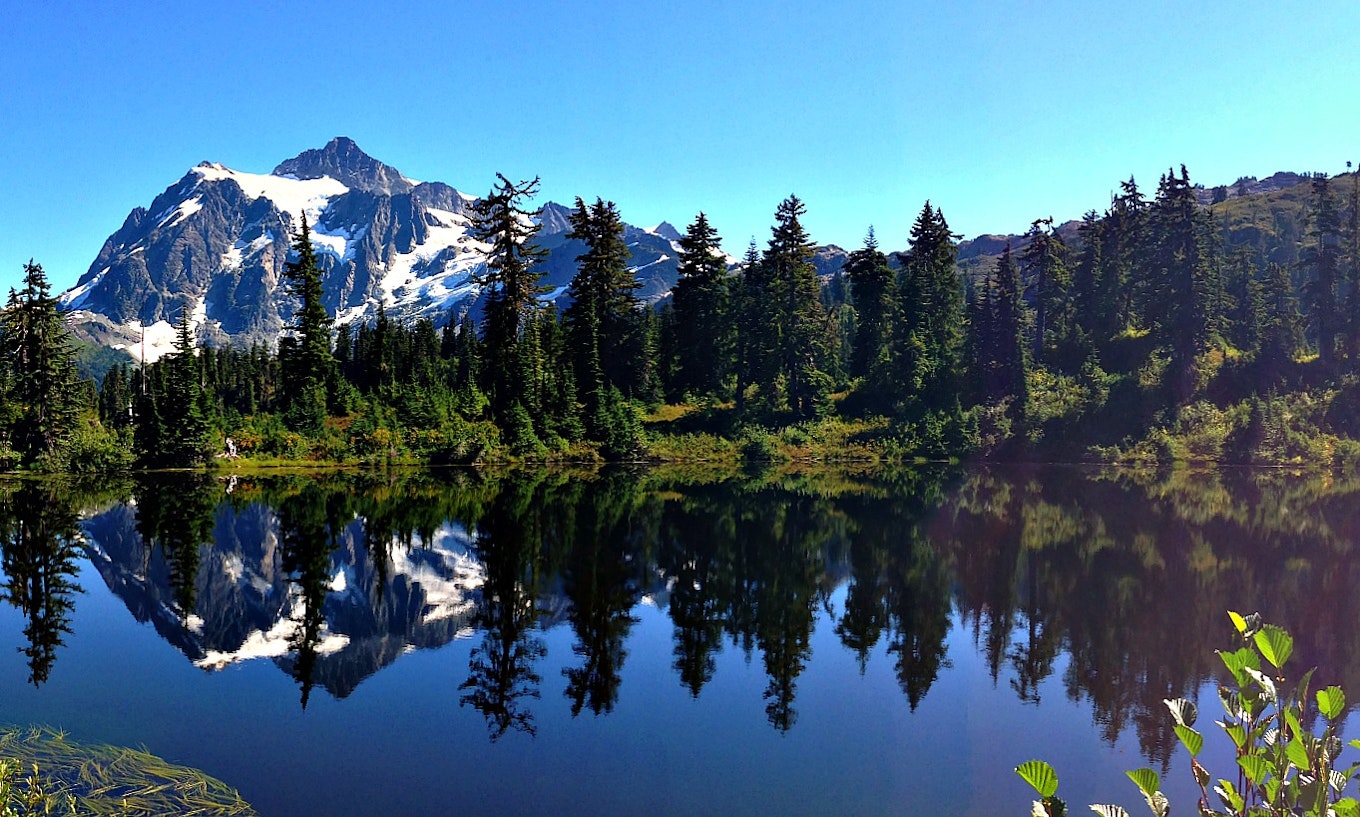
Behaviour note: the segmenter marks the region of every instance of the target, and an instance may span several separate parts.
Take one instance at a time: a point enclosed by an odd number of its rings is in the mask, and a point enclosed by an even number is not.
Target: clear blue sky
[[[958,233],[1019,232],[1035,217],[1073,218],[1106,205],[1118,181],[1134,174],[1148,190],[1171,164],[1187,163],[1193,180],[1210,185],[1281,170],[1343,172],[1346,160],[1360,160],[1360,4],[1253,2],[932,2],[530,2],[467,0],[401,4],[350,2],[130,2],[12,2],[0,7],[0,286],[14,286],[28,257],[42,262],[57,289],[72,285],[133,206],[144,205],[202,159],[257,173],[341,134],[412,178],[442,181],[483,194],[498,170],[513,178],[542,176],[543,201],[601,196],[616,201],[626,221],[644,226],[666,219],[682,229],[704,209],[735,255],[755,236],[763,245],[778,201],[795,192],[807,203],[806,225],[816,241],[857,247],[870,223],[887,249],[905,248],[909,223],[929,197]]]

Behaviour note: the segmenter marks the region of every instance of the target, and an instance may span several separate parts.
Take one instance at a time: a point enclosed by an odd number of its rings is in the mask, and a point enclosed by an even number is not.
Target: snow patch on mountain
[[[427,238],[410,252],[396,254],[379,285],[384,307],[442,309],[454,302],[475,293],[478,287],[473,274],[483,265],[490,246],[472,239],[469,234],[471,225],[466,217],[446,210],[427,208],[430,219]]]
[[[133,344],[115,344],[110,348],[125,351],[138,361],[148,363],[153,363],[165,356],[174,352],[178,334],[178,327],[164,319],[144,327],[140,321],[133,321],[125,325],[126,329],[139,339]],[[207,309],[206,298],[199,298],[190,314],[190,327],[201,327],[207,323]]]
[[[202,201],[200,196],[184,201],[168,212],[158,220],[158,228],[166,228],[174,226],[196,213],[202,209]]]
[[[59,304],[65,311],[77,310],[85,303],[91,290],[99,284],[107,273],[109,268],[107,266],[88,281],[63,293],[58,299]]]
[[[310,224],[315,224],[320,218],[322,212],[332,199],[349,192],[349,188],[334,178],[328,177],[304,180],[282,176],[255,174],[230,169],[219,163],[203,163],[192,169],[202,180],[211,182],[229,180],[235,182],[249,199],[254,200],[262,197],[270,200],[282,212],[295,217],[300,213],[305,215]]]

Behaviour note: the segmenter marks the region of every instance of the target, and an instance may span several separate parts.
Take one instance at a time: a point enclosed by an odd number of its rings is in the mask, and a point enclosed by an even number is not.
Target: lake
[[[1222,776],[1232,767],[1230,743],[1213,725],[1221,665],[1213,650],[1233,647],[1227,610],[1256,611],[1295,634],[1294,673],[1318,665],[1315,684],[1338,683],[1360,698],[1360,563],[1352,555],[1360,530],[1360,480],[1328,474],[1241,470],[1148,472],[1070,467],[939,467],[882,472],[806,471],[722,472],[668,468],[509,472],[469,470],[257,475],[161,474],[88,482],[0,480],[0,724],[49,724],[82,741],[140,747],[228,782],[264,815],[590,814],[983,815],[1028,813],[1032,792],[1011,770],[1035,756],[1054,763],[1070,808],[1111,801],[1140,814],[1146,807],[1123,771],[1145,765],[1160,771],[1175,813],[1192,813],[1197,793],[1162,698],[1201,698],[1206,767]]]

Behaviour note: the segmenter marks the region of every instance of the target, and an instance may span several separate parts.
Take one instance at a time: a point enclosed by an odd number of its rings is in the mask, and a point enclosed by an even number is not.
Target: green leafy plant
[[[1165,700],[1177,735],[1190,756],[1191,771],[1201,793],[1197,809],[1201,817],[1283,817],[1290,814],[1317,817],[1360,817],[1360,802],[1344,793],[1360,769],[1360,762],[1342,766],[1338,719],[1346,712],[1346,699],[1342,688],[1333,685],[1309,694],[1313,670],[1305,672],[1292,687],[1286,686],[1285,667],[1293,651],[1293,639],[1283,628],[1263,622],[1259,614],[1228,613],[1242,643],[1236,650],[1218,652],[1233,681],[1218,688],[1225,716],[1215,724],[1229,737],[1235,749],[1235,770],[1216,780],[1199,761],[1205,738],[1196,728],[1198,709],[1194,702],[1181,698]],[[1029,761],[1015,769],[1042,797],[1034,803],[1032,817],[1061,817],[1067,808],[1056,795],[1057,776],[1044,761]],[[1156,817],[1168,817],[1170,802],[1160,790],[1160,777],[1150,768],[1128,772]],[[1092,805],[1091,810],[1105,817],[1128,817],[1124,808],[1113,805]],[[1360,750],[1360,741],[1352,740],[1348,745]],[[1320,728],[1305,728],[1305,723],[1320,723]]]

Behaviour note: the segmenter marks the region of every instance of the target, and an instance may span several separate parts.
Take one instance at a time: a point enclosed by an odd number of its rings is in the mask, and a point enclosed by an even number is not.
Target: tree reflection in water
[[[83,524],[105,537],[104,558],[132,559],[115,590],[146,616],[174,601],[178,645],[198,661],[221,628],[234,628],[234,645],[286,615],[294,621],[289,656],[275,659],[296,677],[305,707],[319,666],[331,662],[324,686],[339,698],[411,646],[442,647],[471,625],[476,633],[458,699],[484,716],[493,741],[515,730],[533,735],[548,628],[567,624],[574,635],[571,655],[559,656],[569,711],[609,714],[628,693],[626,661],[644,601],[668,615],[676,681],[696,699],[706,692],[728,647],[761,661],[766,718],[780,732],[796,726],[798,685],[812,661],[813,631],[827,626],[864,674],[886,661],[910,710],[920,705],[970,637],[995,685],[1034,705],[1056,684],[1069,699],[1087,701],[1107,741],[1132,730],[1148,757],[1164,764],[1176,745],[1160,699],[1192,695],[1218,671],[1212,651],[1225,643],[1224,609],[1257,609],[1295,634],[1299,662],[1322,667],[1318,681],[1360,690],[1360,643],[1329,634],[1350,631],[1360,619],[1360,564],[1352,554],[1360,531],[1360,481],[1353,477],[1244,471],[1172,472],[938,468],[859,475],[799,472],[702,476],[664,469],[505,473],[462,471],[245,479],[228,497],[212,479],[138,480],[134,513],[110,502],[129,490],[108,488]],[[71,623],[80,509],[94,508],[91,493],[58,481],[0,482],[3,598],[22,612],[30,681],[44,683]],[[291,600],[282,611],[257,603],[248,627],[234,613],[249,608],[250,582],[222,581],[226,565],[266,584],[281,571]],[[340,628],[369,645],[320,650],[327,632]],[[443,583],[439,617],[421,583],[432,569]],[[249,533],[265,542],[276,528],[278,549],[238,541]],[[435,546],[465,536],[466,554]],[[185,634],[192,610],[203,631]]]
[[[0,567],[4,575],[0,598],[21,611],[25,618],[23,635],[28,644],[20,649],[27,658],[29,682],[40,687],[49,678],[58,650],[71,630],[70,622],[76,594],[81,592],[74,580],[79,537],[78,520],[74,499],[77,494],[69,485],[57,482],[26,482],[19,485],[7,484],[0,487]]]

